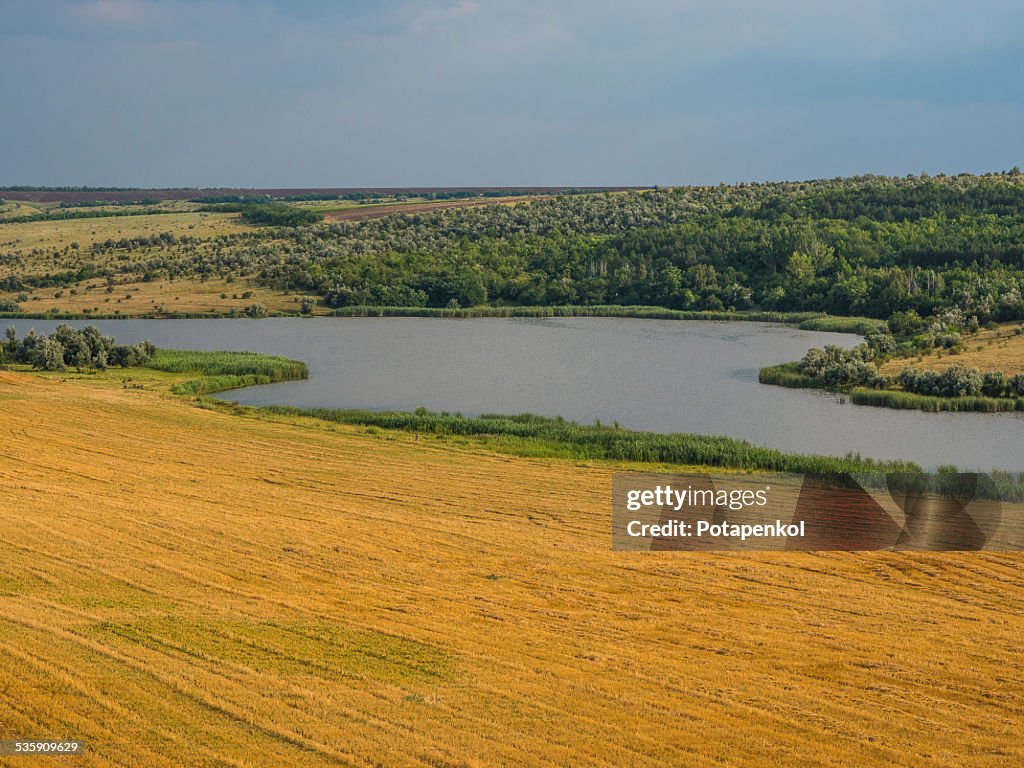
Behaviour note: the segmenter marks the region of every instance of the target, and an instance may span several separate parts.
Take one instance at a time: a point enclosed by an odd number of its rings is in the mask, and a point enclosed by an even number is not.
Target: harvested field
[[[909,365],[922,370],[945,370],[956,363],[986,371],[1001,371],[1009,375],[1024,373],[1024,323],[1002,324],[999,328],[983,330],[964,339],[964,351],[957,353],[939,351],[916,358],[898,358],[890,361],[881,368],[884,373],[895,375]]]
[[[1002,554],[749,554],[615,553],[610,550],[610,467],[500,456],[433,438],[296,419],[244,417],[198,408],[164,393],[169,374],[146,373],[142,390],[120,388],[121,373],[82,377],[0,373],[0,740],[29,735],[86,739],[91,751],[76,766],[578,766],[1004,766],[1024,763],[1019,727],[1024,715],[1022,557]]]
[[[177,236],[204,238],[251,229],[240,222],[237,213],[177,212],[160,214],[123,216],[106,216],[25,222],[2,223],[0,230],[0,250],[27,253],[34,249],[57,251],[77,242],[83,253],[93,243],[126,238],[138,238],[169,232]],[[31,274],[51,265],[29,256],[24,273]]]

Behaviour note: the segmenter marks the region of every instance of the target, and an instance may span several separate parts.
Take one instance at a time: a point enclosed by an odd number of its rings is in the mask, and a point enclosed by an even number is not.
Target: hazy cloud
[[[1024,160],[1024,56],[1018,43],[1024,24],[1024,9],[1009,0],[948,1],[630,0],[242,0],[0,0],[0,97],[4,106],[0,143],[17,149],[0,154],[0,183],[317,185],[713,182],[745,178],[829,176],[839,173],[981,170],[1009,167]]]

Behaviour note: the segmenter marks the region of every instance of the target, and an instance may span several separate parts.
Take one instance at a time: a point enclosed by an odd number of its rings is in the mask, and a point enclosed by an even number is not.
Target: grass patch
[[[314,418],[337,423],[437,435],[486,438],[487,445],[514,455],[718,467],[751,470],[827,473],[877,471],[900,472],[920,472],[916,464],[901,461],[881,462],[852,455],[837,457],[791,454],[728,437],[685,434],[664,434],[636,431],[598,425],[588,426],[560,419],[527,414],[515,416],[489,415],[470,417],[418,410],[414,412],[376,412],[353,410],[310,409],[282,406],[267,406],[257,410],[278,415]]]
[[[486,306],[459,308],[368,306],[345,307],[333,310],[331,314],[338,317],[432,317],[455,318],[518,317],[600,317],[687,320],[712,320],[731,321],[735,320],[800,324],[819,317],[819,313],[803,312],[742,311],[705,311],[677,310],[653,306],[594,305],[590,306],[565,305],[561,306]]]
[[[812,317],[799,322],[798,328],[804,330],[839,333],[850,333],[865,336],[874,332],[881,332],[887,330],[887,324],[881,320],[863,317],[850,317],[821,315],[823,316]]]
[[[176,384],[170,389],[175,394],[196,396],[243,387],[308,378],[308,368],[305,363],[284,357],[250,352],[204,351],[159,349],[146,367],[164,372],[202,374],[202,378],[192,379]]]
[[[794,388],[825,388],[820,380],[802,373],[799,369],[799,362],[788,362],[763,368],[759,372],[759,383]]]
[[[246,666],[262,674],[272,673],[291,678],[312,676],[328,680],[373,678],[396,683],[425,682],[447,679],[452,676],[452,663],[443,652],[429,645],[386,633],[351,629],[334,624],[306,624],[270,622],[228,621],[206,618],[165,617],[121,623],[104,622],[88,628],[87,635],[111,641],[115,640],[165,652],[169,651],[193,657],[203,663],[224,662]]]
[[[865,388],[855,388],[851,393],[851,399],[854,404],[933,412],[1002,412],[1024,410],[1024,398],[993,398],[980,396],[948,397],[927,396],[896,390],[884,390]]]

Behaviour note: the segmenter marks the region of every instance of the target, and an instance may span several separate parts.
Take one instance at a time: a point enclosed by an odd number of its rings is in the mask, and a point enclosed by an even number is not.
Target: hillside
[[[1019,663],[1019,638],[1024,631],[1022,557],[1002,554],[693,555],[610,552],[609,467],[498,456],[428,437],[294,419],[263,419],[202,409],[155,389],[121,389],[116,378],[0,374],[0,739],[26,734],[86,739],[88,766],[278,766],[282,765],[539,766],[1003,766],[1024,761],[1018,726],[1024,717],[1024,676]]]
[[[127,205],[17,204],[0,223],[0,300],[30,313],[64,312],[129,315],[165,315],[180,312],[225,313],[248,306],[228,297],[199,296],[203,283],[217,281],[272,294],[262,305],[274,311],[298,313],[308,296],[306,313],[365,307],[439,308],[484,306],[643,305],[690,311],[761,310],[886,318],[912,311],[927,319],[955,306],[983,323],[1024,320],[1024,175],[1016,170],[997,174],[894,178],[871,176],[824,180],[599,192],[507,196],[515,190],[438,191],[375,197],[369,192],[325,199],[317,192],[281,199],[225,195]],[[173,281],[182,291],[121,306],[110,295],[73,303],[64,297],[103,288]],[[39,209],[27,221],[24,208]]]

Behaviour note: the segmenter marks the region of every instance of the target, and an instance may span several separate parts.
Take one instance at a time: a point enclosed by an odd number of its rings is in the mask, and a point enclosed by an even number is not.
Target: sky
[[[1024,2],[1013,0],[414,0],[0,0],[0,184],[238,187],[528,185],[671,185],[882,174],[985,172],[1024,164]]]

